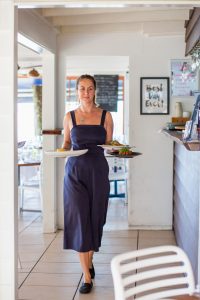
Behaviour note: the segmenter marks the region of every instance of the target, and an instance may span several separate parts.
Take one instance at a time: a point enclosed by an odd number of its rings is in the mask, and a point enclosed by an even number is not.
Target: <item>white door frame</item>
[[[1,101],[0,120],[0,125],[1,129],[0,134],[0,183],[1,187],[0,208],[0,234],[1,238],[0,255],[0,299],[13,300],[17,298],[17,254],[18,222],[18,213],[17,172],[17,118],[16,114],[17,84],[17,16],[17,10],[13,5],[13,0],[0,0],[0,56],[0,97]]]

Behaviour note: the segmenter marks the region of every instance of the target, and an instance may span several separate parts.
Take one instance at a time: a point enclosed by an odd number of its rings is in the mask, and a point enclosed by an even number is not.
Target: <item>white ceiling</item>
[[[35,66],[37,66],[42,64],[42,56],[28,48],[25,47],[18,43],[18,64],[20,68],[21,69],[30,67],[31,68]]]
[[[41,59],[38,53],[35,52],[28,48],[27,48],[20,44],[18,44],[18,59],[21,60],[23,59],[25,61],[30,59],[30,57],[35,60]]]
[[[101,29],[106,27],[112,30],[113,24],[117,29],[121,26],[132,28],[130,25],[143,23],[148,24],[147,22],[178,22],[182,25],[178,27],[184,28],[184,21],[189,18],[189,9],[193,9],[193,6],[188,4],[187,5],[179,4],[163,4],[145,5],[134,4],[121,8],[84,8],[86,7],[78,8],[52,7],[48,8],[47,6],[34,9],[34,13],[38,15],[52,26],[57,29],[58,33],[72,32],[77,31],[87,30],[88,32]],[[19,45],[18,51],[19,53],[18,57],[19,63],[25,64],[31,61],[36,64],[41,62],[41,57],[37,54]],[[24,1],[28,3],[30,1]],[[118,3],[124,3],[122,1]]]

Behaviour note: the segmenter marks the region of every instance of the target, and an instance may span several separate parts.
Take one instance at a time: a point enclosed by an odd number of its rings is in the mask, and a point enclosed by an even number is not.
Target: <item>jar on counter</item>
[[[182,103],[180,102],[176,102],[175,105],[175,117],[182,117],[183,116],[183,112]]]

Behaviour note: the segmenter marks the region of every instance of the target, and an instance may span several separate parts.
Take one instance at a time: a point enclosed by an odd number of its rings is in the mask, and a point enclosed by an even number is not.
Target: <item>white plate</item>
[[[78,156],[85,154],[88,150],[89,149],[85,149],[81,150],[71,150],[59,152],[55,151],[45,151],[45,154],[52,157],[65,157],[63,158],[67,157]]]
[[[116,150],[121,149],[125,147],[132,148],[131,146],[127,145],[116,146],[114,145],[97,145],[99,146],[106,150],[110,150],[115,149]]]

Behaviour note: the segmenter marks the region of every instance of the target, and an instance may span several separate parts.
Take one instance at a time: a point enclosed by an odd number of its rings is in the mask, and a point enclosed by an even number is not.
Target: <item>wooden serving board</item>
[[[189,119],[190,118],[182,117],[172,117],[171,120],[172,123],[181,123],[185,124]]]

